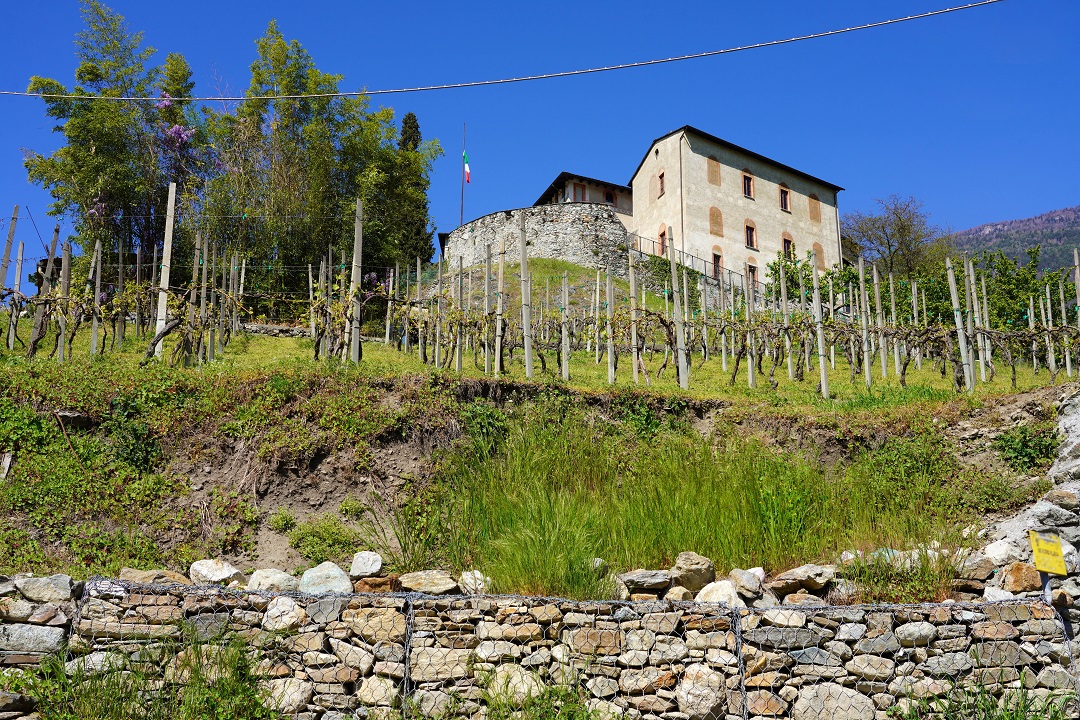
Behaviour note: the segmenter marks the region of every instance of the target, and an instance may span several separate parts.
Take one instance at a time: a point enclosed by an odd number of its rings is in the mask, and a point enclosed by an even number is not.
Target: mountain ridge
[[[956,249],[969,252],[990,251],[1000,251],[1011,257],[1018,257],[1026,262],[1026,250],[1037,245],[1041,246],[1039,265],[1040,270],[1056,270],[1063,267],[1071,267],[1073,263],[1073,248],[1080,248],[1080,205],[1047,212],[1028,218],[987,223],[952,234]]]

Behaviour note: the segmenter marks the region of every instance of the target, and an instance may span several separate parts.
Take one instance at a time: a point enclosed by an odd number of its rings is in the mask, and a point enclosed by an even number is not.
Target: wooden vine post
[[[607,351],[608,385],[615,385],[615,342],[612,321],[613,317],[614,297],[613,280],[611,272],[609,268],[606,274],[606,323]]]
[[[72,247],[70,242],[64,242],[62,249],[61,276],[61,297],[60,304],[58,357],[60,362],[64,362],[68,359],[67,342],[67,314],[69,306],[71,271]]]
[[[504,319],[504,313],[505,309],[504,300],[505,247],[505,236],[500,241],[499,259],[497,281],[496,313],[494,373],[496,378],[500,376],[503,370]]]
[[[18,218],[19,210],[19,206],[15,205],[13,211],[10,224],[8,230],[3,257],[0,261],[0,288],[6,284],[7,273],[9,266],[11,254]]]
[[[488,243],[485,248],[484,304],[483,329],[483,343],[484,349],[485,375],[489,375],[492,371],[491,354],[492,356],[491,345],[490,322],[491,308],[491,274],[492,270],[491,257],[491,247]]]
[[[683,322],[683,316],[680,309],[682,303],[677,269],[674,254],[674,242],[670,242],[667,247],[670,266],[671,282],[673,305],[673,315],[676,333],[676,346],[675,351],[680,387],[684,390],[688,389],[688,379],[687,362],[685,350],[685,330]]]
[[[16,335],[19,312],[21,285],[21,280],[23,272],[24,250],[24,243],[20,241],[17,250],[16,268],[13,286],[13,291],[10,314],[9,313],[6,343],[8,351],[13,351]],[[6,273],[4,277],[6,280]]]
[[[93,259],[94,273],[93,272],[94,288],[90,349],[90,355],[98,355],[100,350],[99,343],[101,308],[100,300],[101,290],[102,260],[102,248],[100,237],[95,244]]]
[[[561,332],[561,373],[564,381],[569,381],[570,342],[568,325],[569,303],[568,272],[564,271],[562,278],[562,292],[560,332]]]
[[[634,384],[639,383],[639,373],[640,351],[638,343],[638,316],[636,275],[633,250],[628,249],[628,264],[631,319],[632,372]]]
[[[958,294],[955,273],[950,259],[946,256],[946,267],[955,322],[961,359],[966,387],[969,394],[974,392],[974,381],[964,324],[963,316]]]

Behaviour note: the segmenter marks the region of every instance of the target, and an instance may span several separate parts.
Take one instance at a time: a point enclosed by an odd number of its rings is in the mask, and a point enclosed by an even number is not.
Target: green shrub
[[[282,507],[270,515],[267,522],[270,529],[279,533],[287,533],[296,527],[297,523],[296,519],[287,508]]]
[[[1019,472],[1048,468],[1052,461],[1061,442],[1060,434],[1055,423],[1051,421],[1027,425],[1022,425],[1007,429],[993,440],[993,446],[1000,454],[1008,466]]]
[[[301,555],[314,564],[318,564],[329,560],[338,559],[350,553],[354,552],[360,540],[360,535],[356,529],[345,524],[337,517],[327,515],[309,522],[300,523],[288,533],[290,546],[297,550]]]
[[[350,520],[357,521],[362,520],[368,511],[367,506],[360,500],[352,497],[348,497],[340,503],[339,512],[346,518]]]

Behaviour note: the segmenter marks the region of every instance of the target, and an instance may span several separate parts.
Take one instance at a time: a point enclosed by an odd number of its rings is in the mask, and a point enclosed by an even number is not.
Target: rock
[[[1060,666],[1050,666],[1044,668],[1038,675],[1036,679],[1036,686],[1041,688],[1060,689],[1076,689],[1076,681],[1067,670]]]
[[[406,634],[406,616],[394,608],[361,608],[344,610],[342,614],[342,619],[356,635],[360,636],[367,643],[376,644],[380,642],[399,643],[403,642]]]
[[[418,710],[421,716],[428,718],[442,718],[448,715],[447,711],[452,701],[448,693],[437,690],[420,689],[413,692],[411,698],[413,709]],[[321,720],[326,720],[325,714]]]
[[[986,557],[997,567],[1005,566],[1010,563],[1019,561],[1023,558],[1020,548],[1013,542],[1006,538],[992,543],[986,546],[983,551]]]
[[[347,667],[357,669],[361,675],[367,675],[373,667],[375,659],[373,655],[364,649],[342,640],[329,638],[328,642],[333,653],[341,663]]]
[[[388,678],[372,676],[365,678],[357,691],[357,697],[364,706],[389,707],[396,705],[399,691],[396,683]]]
[[[819,645],[823,638],[821,632],[815,629],[799,628],[760,627],[743,632],[743,637],[750,642],[760,646],[785,650],[806,648]]]
[[[584,655],[617,655],[621,653],[621,638],[618,630],[610,630],[585,627],[563,630],[563,642],[570,646],[573,650]]]
[[[466,649],[426,648],[413,648],[410,655],[410,677],[413,681],[420,682],[444,681],[463,678],[469,676],[470,657],[473,651]]]
[[[514,706],[520,707],[528,700],[541,694],[543,690],[543,685],[538,675],[517,665],[508,664],[497,667],[488,682],[488,692],[493,695]]]
[[[688,716],[688,720],[713,720],[724,717],[728,704],[727,690],[724,675],[702,664],[692,664],[685,669],[682,680],[675,689],[675,699],[681,712]]]
[[[128,568],[122,568],[119,575],[120,580],[133,583],[153,585],[192,585],[191,580],[180,573],[165,569],[147,571]]]
[[[271,568],[254,570],[247,584],[247,590],[259,590],[273,592],[293,592],[298,590],[300,583],[299,579],[280,570]]]
[[[788,710],[788,704],[778,695],[768,690],[753,690],[746,693],[746,710],[752,717],[767,716],[781,716]]]
[[[720,580],[708,584],[702,588],[695,598],[695,602],[706,602],[721,603],[734,608],[745,608],[746,604],[739,596],[735,584],[728,580]]]
[[[674,585],[664,594],[663,598],[670,601],[679,602],[692,601],[694,597],[693,593],[688,589],[679,585]]]
[[[865,720],[876,717],[874,702],[870,698],[856,691],[834,683],[823,683],[802,688],[792,710],[792,720],[819,720],[824,717],[833,720]]]
[[[477,570],[463,571],[458,584],[463,593],[469,595],[482,595],[487,594],[493,580]]]
[[[70,675],[78,675],[85,676],[120,670],[128,664],[128,657],[118,652],[110,652],[98,651],[65,663],[65,674]]]
[[[348,605],[348,599],[340,597],[335,597],[331,598],[325,598],[308,604],[306,610],[312,622],[322,625],[340,620],[342,612]]]
[[[714,564],[710,559],[693,552],[682,552],[677,557],[675,564],[670,570],[670,578],[672,583],[686,588],[691,592],[697,592],[706,585],[714,581],[716,576]]]
[[[866,637],[856,642],[853,649],[855,653],[880,655],[895,653],[901,649],[901,645],[895,634],[891,632],[887,632],[873,637]]]
[[[678,675],[669,670],[651,667],[640,669],[628,669],[620,672],[618,684],[623,692],[629,694],[649,694],[654,693],[659,689],[674,687],[678,680]]]
[[[1013,667],[1029,664],[1033,659],[1030,654],[1014,641],[987,641],[973,646],[973,656],[978,667],[986,668]]]
[[[599,698],[611,697],[615,695],[619,692],[619,683],[613,679],[605,677],[595,677],[590,679],[586,683],[586,687],[592,696]]]
[[[38,653],[45,654],[58,652],[63,648],[66,632],[64,628],[22,624],[0,624],[0,651],[19,653]]]
[[[383,565],[383,559],[379,553],[371,551],[360,551],[355,554],[350,567],[349,576],[353,579],[358,579],[376,576],[381,572]]]
[[[16,577],[14,582],[18,590],[27,600],[44,603],[51,602],[64,602],[74,599],[77,585],[70,576],[58,574],[46,577]]]
[[[1020,632],[1014,625],[1008,622],[998,621],[984,621],[974,623],[971,630],[972,637],[979,640],[1008,640],[1013,639],[1019,636]],[[1052,631],[1056,631],[1057,627],[1056,623],[1051,620],[1051,627]]]
[[[643,590],[665,590],[671,583],[671,572],[664,570],[647,570],[640,569],[618,575],[618,579],[632,592]]]
[[[926,674],[933,677],[958,677],[971,669],[973,665],[969,653],[951,652],[930,658],[918,667]]]
[[[314,691],[312,683],[296,678],[270,680],[267,684],[268,688],[267,695],[267,704],[270,709],[284,714],[294,714],[305,709],[308,703],[313,697]]]
[[[1068,511],[1074,512],[1080,509],[1080,500],[1076,493],[1060,489],[1053,489],[1046,494],[1042,499]]]
[[[20,717],[24,712],[29,713],[35,708],[36,702],[33,698],[21,694],[0,690],[0,714],[4,714],[5,717],[12,717],[6,713],[13,713],[16,718]]]
[[[207,559],[194,562],[189,569],[189,577],[194,585],[205,585],[214,584],[227,585],[233,582],[244,582],[245,578],[241,571],[229,563],[219,559]]]
[[[314,595],[331,594],[351,594],[353,590],[353,584],[344,570],[332,562],[328,561],[304,572],[301,578],[298,590],[302,593]]]
[[[354,581],[353,586],[354,593],[382,593],[397,592],[401,590],[397,575],[392,574],[385,576],[364,578]]]
[[[272,599],[268,605],[264,614],[262,625],[263,629],[274,632],[294,630],[302,626],[306,621],[308,616],[305,610],[298,605],[294,600],[286,596],[279,596]]]
[[[898,626],[894,632],[902,647],[920,647],[927,646],[935,638],[937,631],[936,627],[932,624],[928,622],[911,622]]]
[[[848,642],[853,641],[857,641],[861,639],[866,635],[867,629],[865,625],[857,623],[843,623],[836,630],[835,640]]]
[[[1013,593],[997,588],[988,586],[984,589],[983,598],[986,602],[997,602],[1016,598]]]
[[[802,612],[793,610],[771,609],[762,614],[762,620],[763,624],[779,627],[793,628],[804,627],[806,624],[806,615]]]
[[[1037,569],[1032,565],[1022,562],[1013,562],[1006,566],[1002,575],[1002,589],[1012,593],[1034,592],[1040,590],[1042,586],[1040,575]]]
[[[763,588],[761,579],[756,573],[735,568],[729,573],[728,578],[736,587],[736,589],[740,595],[748,599],[754,599],[762,595]]]
[[[433,595],[443,595],[457,592],[458,585],[447,571],[441,570],[427,570],[401,575],[399,581],[403,589],[407,591]]]
[[[891,678],[895,669],[895,662],[889,658],[873,655],[856,655],[845,665],[845,669],[852,674],[869,681],[885,681]]]
[[[995,569],[994,562],[988,557],[982,554],[974,554],[967,557],[961,562],[957,568],[958,578],[980,581],[984,581],[988,579],[992,576]]]
[[[818,590],[822,589],[835,578],[835,567],[830,565],[823,566],[807,564],[782,573],[765,584],[780,596],[795,592],[801,588],[807,590]]]
[[[589,713],[589,717],[599,720],[619,720],[623,715],[622,709],[614,703],[593,697],[586,702],[586,707]]]

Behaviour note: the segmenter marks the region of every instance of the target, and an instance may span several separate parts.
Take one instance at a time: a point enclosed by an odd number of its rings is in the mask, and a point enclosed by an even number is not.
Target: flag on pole
[[[465,175],[465,183],[471,183],[471,175],[467,153],[463,150],[464,173]]]

